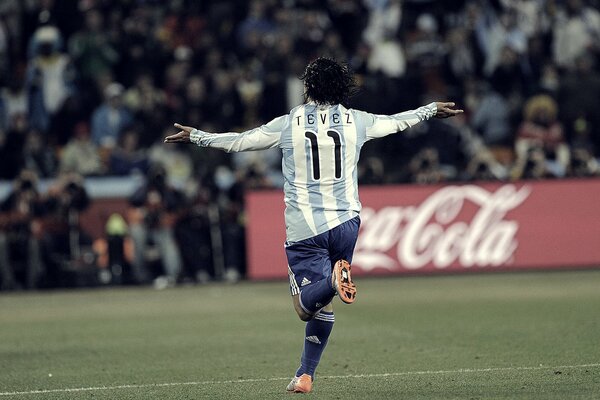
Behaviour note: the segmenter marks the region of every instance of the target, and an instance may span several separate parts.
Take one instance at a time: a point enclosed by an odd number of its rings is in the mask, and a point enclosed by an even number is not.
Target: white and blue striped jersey
[[[416,109],[392,115],[376,115],[338,105],[320,106],[310,102],[294,108],[289,114],[276,118],[263,126],[240,133],[210,133],[194,129],[190,135],[191,141],[199,146],[216,148],[229,152],[260,150],[279,147],[283,153],[282,170],[284,177],[285,215],[287,242],[297,242],[323,233],[359,215],[361,208],[358,192],[357,165],[361,149],[367,141],[404,130],[435,115],[437,111],[436,102]]]

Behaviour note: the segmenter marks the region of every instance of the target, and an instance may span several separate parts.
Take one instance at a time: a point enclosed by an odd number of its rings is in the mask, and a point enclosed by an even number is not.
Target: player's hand
[[[446,118],[455,116],[464,112],[462,109],[454,109],[456,103],[452,102],[436,102],[437,108],[437,112],[435,116],[435,117],[440,118]]]
[[[177,133],[172,135],[166,136],[164,142],[167,143],[191,143],[190,134],[195,128],[187,126],[183,126],[175,122],[174,126],[181,130]]]

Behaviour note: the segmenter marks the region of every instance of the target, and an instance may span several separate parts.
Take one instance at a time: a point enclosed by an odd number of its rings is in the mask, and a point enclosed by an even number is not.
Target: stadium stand
[[[0,224],[0,278],[3,289],[152,281],[160,288],[182,281],[236,280],[244,275],[244,194],[246,190],[282,187],[278,150],[232,155],[185,146],[164,146],[162,142],[176,121],[211,131],[239,131],[264,123],[302,102],[303,89],[297,78],[308,61],[318,56],[329,56],[348,63],[357,74],[360,91],[349,105],[382,115],[413,108],[436,98],[448,98],[465,108],[465,117],[429,123],[370,145],[363,152],[359,178],[362,184],[465,182],[600,176],[600,115],[595,108],[600,90],[600,16],[598,0],[460,0],[450,1],[352,0],[178,1],[134,0],[3,0],[0,4],[0,189],[2,201]],[[122,226],[126,223],[160,230],[176,240],[176,248],[163,249],[148,235],[142,236],[148,248],[140,252]],[[99,267],[110,272],[98,281],[70,273]],[[157,182],[157,167],[161,170],[163,181]],[[147,265],[150,270],[140,272],[139,265]]]

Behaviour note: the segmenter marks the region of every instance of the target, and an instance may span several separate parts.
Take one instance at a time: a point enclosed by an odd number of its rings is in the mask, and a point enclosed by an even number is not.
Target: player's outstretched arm
[[[415,125],[423,121],[428,120],[433,117],[444,118],[455,116],[463,112],[461,109],[455,109],[455,102],[433,102],[415,110],[411,110],[392,115],[376,115],[365,113],[363,115],[367,122],[366,139],[369,140],[386,136],[390,134],[402,131]]]
[[[275,147],[280,144],[281,131],[285,125],[287,120],[287,116],[282,116],[277,118],[262,126],[239,133],[235,132],[219,133],[213,133],[202,131],[192,127],[186,126],[176,123],[173,125],[180,131],[175,134],[167,136],[164,140],[165,143],[193,143],[203,147],[209,147],[219,149],[228,152],[250,151],[267,149]]]
[[[438,118],[446,118],[455,116],[464,112],[462,109],[455,109],[455,102],[436,102],[437,110],[435,117]]]

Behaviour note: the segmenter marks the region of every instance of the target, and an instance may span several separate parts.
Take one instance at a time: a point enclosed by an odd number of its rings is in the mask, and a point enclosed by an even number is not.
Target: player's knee
[[[302,310],[298,311],[299,310],[296,310],[299,317],[301,321],[307,322],[313,319],[313,315],[307,313]]]
[[[295,307],[295,310],[298,316],[302,321],[306,322],[310,321],[313,317],[314,316],[310,314],[305,311],[299,305]]]
[[[294,308],[298,316],[302,321],[306,322],[310,321],[313,317],[314,316],[310,314],[305,311],[301,306],[298,301],[294,301]]]

